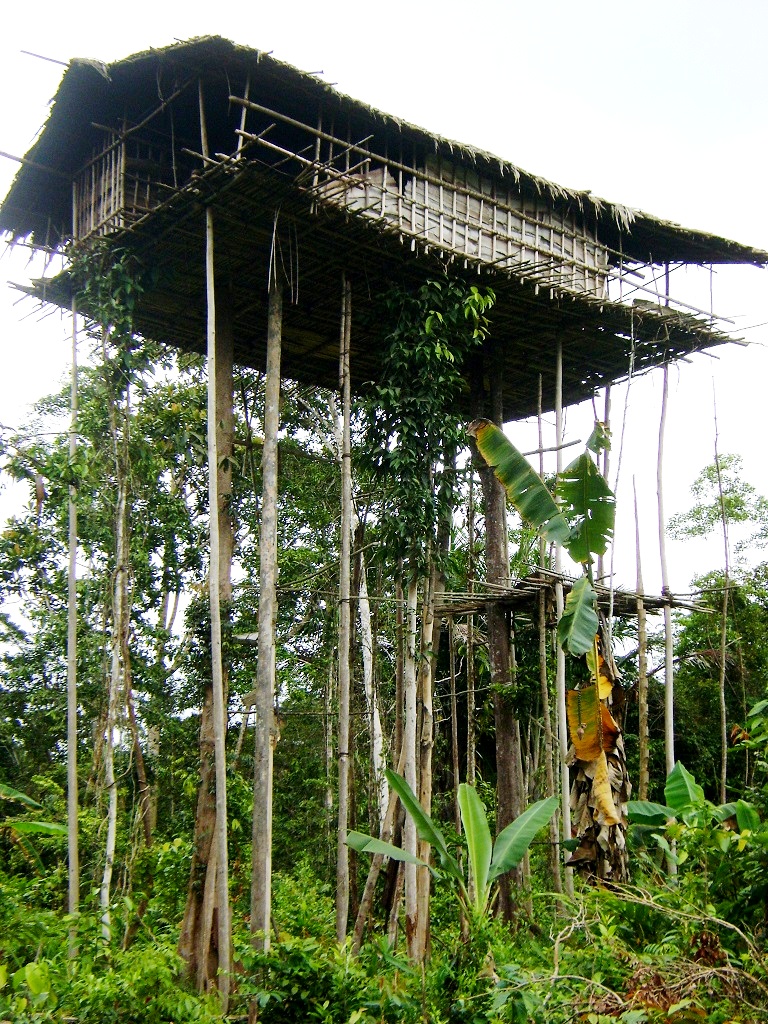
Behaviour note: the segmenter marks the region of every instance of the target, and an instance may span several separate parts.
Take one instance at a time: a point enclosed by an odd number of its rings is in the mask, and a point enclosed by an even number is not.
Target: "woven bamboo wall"
[[[129,226],[140,217],[156,208],[162,196],[168,177],[170,160],[163,147],[156,141],[134,136],[121,139],[115,133],[107,138],[102,148],[96,151],[92,159],[74,179],[75,241],[108,234]]]
[[[342,173],[328,181],[323,191],[325,198],[398,228],[403,234],[456,254],[507,268],[525,269],[544,284],[587,293],[600,298],[607,296],[608,252],[574,215],[564,216],[543,200],[524,199],[520,194],[498,187],[494,181],[463,165],[430,156],[422,167],[414,167],[409,173],[371,162],[361,174]]]

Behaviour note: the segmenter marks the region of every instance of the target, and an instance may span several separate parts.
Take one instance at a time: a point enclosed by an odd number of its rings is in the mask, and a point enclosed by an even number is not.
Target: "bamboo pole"
[[[209,594],[211,618],[211,659],[213,690],[215,775],[216,783],[216,827],[215,844],[217,860],[216,872],[218,908],[219,993],[224,1013],[228,1005],[231,967],[231,934],[228,875],[226,764],[226,732],[227,720],[224,690],[220,596],[220,553],[216,384],[217,376],[215,288],[214,283],[214,225],[212,208],[206,207],[206,273],[207,319],[208,398],[207,421],[208,448],[210,562],[209,575]],[[202,82],[200,86],[201,122],[204,126]]]
[[[342,394],[341,504],[338,666],[339,717],[338,728],[338,809],[337,842],[336,933],[338,943],[343,943],[346,935],[350,896],[349,853],[346,843],[349,811],[350,738],[350,659],[351,637],[351,532],[352,510],[351,449],[350,419],[351,405],[349,354],[351,331],[351,286],[345,275],[342,279],[342,305],[340,351],[340,386]]]
[[[67,643],[67,820],[68,842],[68,914],[73,915],[79,911],[80,883],[78,823],[77,724],[77,491],[73,483],[68,488],[68,586]],[[78,325],[76,303],[72,298],[72,363],[70,396],[69,455],[70,463],[74,464],[77,451],[77,411],[78,407],[77,344]],[[69,955],[74,958],[77,954],[76,933],[73,927],[69,934]]]
[[[277,614],[276,578],[277,574],[277,522],[278,446],[282,330],[282,286],[274,277],[270,282],[268,298],[264,434],[262,457],[262,501],[259,545],[260,561],[260,584],[254,773],[254,798],[250,928],[252,945],[267,951],[270,944],[273,756],[276,733],[274,718],[275,662],[275,625]]]
[[[560,754],[560,765],[562,840],[571,839],[570,782],[567,760],[569,741],[566,707],[565,653],[559,643],[556,646],[556,684],[557,718]],[[558,475],[562,470],[563,412],[562,406],[563,364],[562,342],[558,341],[556,356],[555,389],[556,432],[557,444],[557,469]],[[557,574],[555,586],[557,618],[559,622],[564,610],[564,597],[562,579],[562,547],[558,543],[555,547],[555,570]],[[565,893],[572,897],[574,893],[573,868],[565,867]]]

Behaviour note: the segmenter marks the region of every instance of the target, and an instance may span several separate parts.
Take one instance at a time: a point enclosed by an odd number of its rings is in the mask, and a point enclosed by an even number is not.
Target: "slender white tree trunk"
[[[634,495],[637,577],[636,581],[637,597],[638,637],[638,732],[639,766],[638,799],[642,801],[648,799],[649,781],[649,736],[648,713],[647,639],[646,614],[643,597],[644,591],[641,563],[640,536],[636,489]]]
[[[118,451],[120,443],[117,435],[116,412],[113,405],[111,411],[113,438],[116,453],[118,488],[115,529],[116,549],[116,563],[113,583],[112,632],[110,643],[110,667],[108,691],[108,705],[104,741],[104,782],[108,797],[108,809],[104,867],[100,889],[100,902],[103,939],[109,942],[111,934],[110,900],[116,838],[118,794],[114,770],[114,740],[117,727],[119,700],[123,670],[124,635],[128,628],[128,569],[127,486],[125,467]]]
[[[360,561],[360,582],[358,600],[358,609],[362,655],[363,683],[371,735],[371,752],[373,776],[377,802],[379,826],[383,826],[389,799],[388,786],[384,772],[386,767],[384,751],[384,740],[378,698],[375,687],[373,659],[373,632],[364,553],[360,551],[359,555]],[[352,529],[354,533],[358,529],[359,519],[353,506],[352,515]]]

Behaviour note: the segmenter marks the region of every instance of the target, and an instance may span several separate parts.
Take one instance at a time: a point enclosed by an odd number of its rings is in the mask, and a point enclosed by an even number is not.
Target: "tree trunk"
[[[417,673],[416,650],[418,583],[415,573],[409,579],[407,587],[405,625],[405,650],[403,680],[404,698],[404,720],[403,737],[404,759],[404,777],[413,792],[417,794],[417,762],[416,751],[417,729]],[[406,862],[404,869],[405,906],[406,922],[406,939],[409,956],[414,962],[417,958],[416,932],[418,907],[416,864]],[[417,836],[415,823],[411,815],[406,815],[403,839],[403,850],[417,856]]]
[[[636,536],[636,550],[637,572],[636,587],[637,593],[638,641],[638,737],[639,765],[638,799],[642,801],[648,800],[649,782],[649,734],[648,711],[647,640],[646,612],[643,597],[644,593],[641,561],[639,520],[636,490],[634,496]]]
[[[227,667],[213,649],[213,619],[215,606],[220,629],[221,609],[227,610],[232,598],[231,569],[234,533],[230,509],[233,438],[233,337],[230,310],[226,301],[216,305],[209,297],[209,317],[214,316],[215,361],[209,363],[209,429],[215,429],[215,453],[211,462],[209,434],[209,474],[215,474],[214,504],[209,510],[211,535],[216,534],[217,558],[211,558],[209,581],[211,596],[212,663],[218,659],[221,685],[220,706],[217,712],[213,672],[204,692],[200,715],[199,746],[200,774],[193,837],[193,853],[184,914],[181,924],[178,951],[186,963],[189,976],[201,992],[216,983],[219,969],[229,962],[229,939],[222,959],[220,951],[222,940],[221,930],[228,928],[228,899],[224,900],[224,920],[217,918],[216,911],[225,892],[226,860],[223,873],[218,871],[222,846],[226,845],[226,814],[220,818],[217,809],[226,795],[217,776],[226,765],[221,763],[217,774],[217,731],[219,744],[218,760],[223,761],[226,721]],[[212,253],[207,250],[207,262],[212,261]],[[213,592],[213,580],[217,581],[217,593]],[[209,335],[213,329],[209,320]]]
[[[665,692],[664,715],[665,757],[667,775],[671,772],[675,764],[674,737],[674,658],[670,598],[666,553],[666,526],[663,499],[663,458],[668,394],[668,363],[663,366],[663,385],[657,460],[657,494],[659,545],[662,583],[662,593],[667,599],[664,605],[665,657]]]
[[[116,561],[113,584],[112,634],[110,642],[110,666],[104,748],[104,782],[108,797],[107,831],[104,866],[100,891],[100,901],[103,939],[109,942],[111,935],[110,894],[116,838],[118,793],[114,771],[114,739],[117,726],[120,691],[123,671],[123,653],[128,633],[128,609],[127,578],[129,566],[128,542],[127,481],[124,466],[119,458],[117,485],[118,489],[115,530],[116,550]]]
[[[78,829],[77,712],[77,488],[70,484],[68,491],[68,547],[67,634],[67,822],[68,844],[68,913],[73,916],[79,910],[80,881]],[[69,455],[70,462],[74,464],[77,448],[77,408],[78,404],[77,357],[77,310],[73,299],[72,312],[72,358],[70,404]],[[69,950],[70,957],[77,956],[76,931],[70,929]]]
[[[260,565],[260,590],[258,628],[258,658],[255,706],[256,710],[254,766],[250,924],[252,945],[266,951],[270,945],[272,816],[273,810],[273,756],[277,733],[274,717],[275,669],[275,628],[277,613],[277,510],[278,488],[278,444],[282,332],[282,285],[273,280],[269,287],[264,425],[264,442],[262,454],[262,499],[259,547]]]
[[[491,683],[494,695],[494,714],[496,743],[497,799],[496,829],[498,834],[521,813],[523,800],[520,752],[516,740],[518,734],[515,714],[509,698],[509,688],[512,681],[509,624],[503,608],[497,602],[488,605],[488,641]],[[486,573],[488,583],[497,588],[507,588],[510,582],[505,490],[483,459],[477,459],[484,501],[486,537]],[[502,375],[498,366],[500,350],[495,349],[489,374],[491,382],[491,418],[498,426],[502,427],[501,387]],[[510,885],[513,876],[518,883],[523,875],[519,867],[500,879],[499,896],[499,910],[505,920],[512,921],[515,910]]]
[[[338,666],[339,694],[338,759],[337,885],[336,892],[336,934],[338,943],[342,943],[346,935],[349,906],[350,883],[349,872],[349,852],[346,842],[349,808],[350,740],[350,664],[351,642],[351,533],[352,499],[350,419],[351,405],[349,351],[351,332],[351,289],[348,281],[344,277],[342,313],[340,364],[340,383],[342,394],[341,504]]]
[[[379,829],[383,824],[387,809],[389,795],[385,773],[384,739],[374,675],[373,636],[370,603],[368,591],[365,557],[362,548],[364,535],[361,524],[353,505],[352,514],[352,525],[355,536],[359,538],[356,543],[359,571],[358,602],[358,615],[360,627],[360,641],[362,652],[363,682],[370,733],[370,745],[374,800],[377,811]]]
[[[357,956],[361,947],[366,922],[372,905],[375,888],[385,857],[381,854],[374,854],[355,922],[353,933],[352,953]],[[388,790],[388,800],[386,810],[381,822],[380,837],[385,842],[391,842],[394,829],[395,815],[398,804],[398,798],[395,792]],[[398,774],[402,773],[405,767],[402,752],[397,767]]]
[[[570,783],[568,760],[569,741],[566,705],[565,652],[556,641],[556,708],[559,751],[561,802],[561,837],[568,842],[572,837]],[[557,473],[562,472],[563,421],[562,416],[562,380],[563,374],[562,343],[558,341],[556,357],[555,413],[556,419]],[[555,586],[556,613],[558,622],[564,610],[564,596],[561,576],[562,570],[562,548],[559,544],[555,546],[555,570],[558,575]],[[573,869],[566,866],[564,873],[564,888],[567,895],[572,897],[574,893]]]
[[[434,560],[430,557],[430,564],[425,582],[422,603],[420,646],[417,689],[417,745],[419,762],[418,773],[418,796],[420,804],[426,813],[431,815],[432,789],[433,711],[433,672],[434,660],[430,651],[434,641],[434,607],[437,576]],[[413,957],[418,962],[422,962],[427,954],[429,925],[430,873],[428,867],[417,867],[417,910]],[[431,845],[420,838],[417,845],[418,856],[425,864],[429,863]]]
[[[474,657],[475,636],[474,623],[474,615],[471,611],[467,617],[466,652],[467,716],[466,763],[466,783],[474,787],[476,779],[475,672]],[[475,591],[475,513],[474,490],[474,468],[470,464],[467,509],[468,550],[467,589],[471,599]]]
[[[724,580],[722,606],[720,640],[720,659],[718,685],[721,749],[720,790],[720,804],[727,802],[727,765],[728,743],[726,696],[727,615],[728,611],[730,580],[730,554],[727,511],[724,497],[718,445],[717,412],[715,408],[715,464],[717,476],[718,492],[724,551]]]

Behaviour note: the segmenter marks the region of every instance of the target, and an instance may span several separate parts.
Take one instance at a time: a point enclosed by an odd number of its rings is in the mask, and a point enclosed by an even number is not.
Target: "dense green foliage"
[[[252,740],[244,716],[253,684],[258,604],[261,377],[243,370],[237,374],[233,512],[236,528],[234,591],[225,637],[229,674],[228,787],[235,964],[230,1019],[243,1021],[254,1004],[263,1022],[553,1022],[754,1021],[768,1019],[768,882],[768,704],[768,596],[765,567],[741,570],[731,582],[727,650],[728,715],[733,731],[728,815],[713,806],[719,749],[715,730],[721,576],[701,577],[703,608],[677,621],[678,752],[692,774],[685,805],[665,796],[660,757],[654,762],[652,798],[675,813],[637,823],[631,833],[633,886],[578,890],[573,900],[552,894],[546,831],[531,830],[532,890],[518,893],[520,914],[512,929],[485,912],[493,903],[491,881],[509,863],[493,853],[495,759],[484,618],[477,615],[473,654],[479,776],[477,789],[459,789],[465,839],[454,831],[449,684],[452,672],[457,693],[459,756],[466,757],[468,635],[457,628],[453,652],[442,642],[435,672],[435,788],[430,819],[453,865],[454,889],[438,880],[431,908],[429,960],[415,967],[386,936],[394,877],[381,877],[360,956],[334,936],[334,734],[339,495],[335,400],[323,391],[286,385],[281,406],[277,698],[280,736],[275,748],[274,939],[268,952],[254,951],[248,937]],[[141,269],[119,260],[105,292],[91,297],[95,308],[116,295],[114,316],[97,326],[128,343],[103,346],[99,332],[89,334],[92,356],[81,371],[77,458],[67,454],[67,394],[44,399],[23,429],[0,433],[1,470],[30,487],[29,506],[7,522],[0,543],[0,1021],[206,1022],[220,1018],[215,996],[193,991],[176,950],[192,857],[201,698],[211,669],[206,594],[207,511],[205,378],[201,361],[136,341],[122,315],[132,305],[128,287],[142,287]],[[355,602],[364,571],[371,596],[374,674],[385,735],[393,736],[398,649],[394,579],[398,557],[420,568],[445,513],[467,502],[467,468],[452,476],[453,456],[465,439],[455,406],[471,358],[487,331],[493,294],[447,278],[429,282],[414,296],[393,290],[381,328],[388,343],[390,380],[354,412],[356,482]],[[154,807],[151,845],[141,835],[135,751],[125,713],[118,722],[115,745],[119,814],[110,942],[102,938],[97,889],[104,852],[103,741],[114,572],[115,456],[109,402],[120,404],[131,504],[130,679]],[[82,913],[66,917],[65,761],[66,512],[69,483],[77,484],[79,524],[78,655]],[[544,795],[538,637],[533,624],[514,616],[515,674],[508,691],[519,721],[528,800]],[[365,834],[377,825],[359,634],[353,651],[351,828]],[[447,589],[462,593],[483,570],[482,532],[468,539],[465,516],[454,516],[443,564]],[[520,575],[536,555],[534,534],[515,527],[511,536]],[[625,735],[630,763],[637,757],[630,669],[626,671]],[[762,499],[742,487],[753,535],[764,529]],[[652,753],[660,745],[661,684],[652,678]],[[466,909],[481,905],[469,937],[454,900],[460,876]],[[353,911],[363,888],[368,857],[352,857]],[[679,874],[668,877],[664,865],[671,855]],[[571,484],[592,476],[586,463]],[[572,490],[568,519],[579,514]],[[47,492],[38,505],[37,476]],[[466,884],[468,866],[480,889]]]

